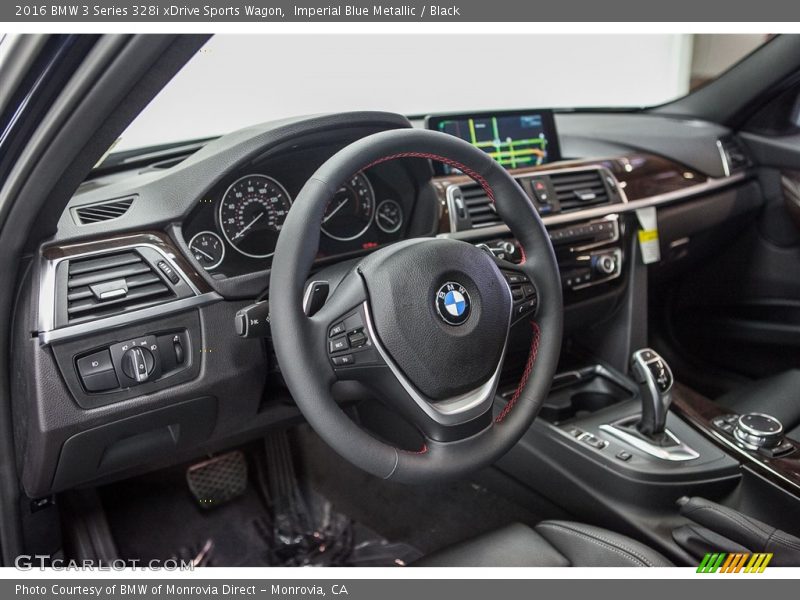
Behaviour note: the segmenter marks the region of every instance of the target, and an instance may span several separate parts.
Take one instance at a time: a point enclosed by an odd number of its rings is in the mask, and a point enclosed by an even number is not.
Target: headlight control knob
[[[153,372],[155,363],[154,357],[152,353],[149,349],[142,347],[134,346],[125,352],[121,362],[123,371],[126,376],[140,383],[146,381]]]
[[[736,439],[751,449],[766,448],[773,448],[779,445],[783,438],[783,426],[779,420],[769,415],[758,413],[749,413],[739,417],[733,432]]]

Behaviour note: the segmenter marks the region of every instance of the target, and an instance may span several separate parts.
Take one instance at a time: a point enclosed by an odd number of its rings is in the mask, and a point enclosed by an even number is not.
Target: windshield
[[[442,35],[283,35],[217,35],[208,42],[126,130],[113,151],[216,136],[257,123],[297,115],[358,110],[384,110],[408,115],[534,107],[563,108],[586,107],[644,107],[676,99],[722,72],[768,39],[766,35],[691,34],[637,35],[534,35],[530,34]]]

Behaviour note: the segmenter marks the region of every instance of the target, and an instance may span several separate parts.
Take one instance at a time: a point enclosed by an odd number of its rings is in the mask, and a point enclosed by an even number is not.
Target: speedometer
[[[371,225],[375,211],[375,197],[373,189],[369,181],[363,173],[357,173],[340,188],[328,204],[323,217],[322,232],[334,240],[347,241],[353,240],[363,235]]]
[[[265,258],[271,256],[274,252],[278,236],[293,201],[285,188],[273,178],[258,174],[250,174],[238,179],[231,184],[225,193],[219,206],[219,219],[220,227],[225,238],[235,249],[244,255],[255,258]]]

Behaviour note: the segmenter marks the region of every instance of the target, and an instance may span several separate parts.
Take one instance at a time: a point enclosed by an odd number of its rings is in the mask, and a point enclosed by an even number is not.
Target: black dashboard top
[[[216,291],[226,297],[252,297],[264,289],[274,247],[284,217],[303,184],[328,157],[352,141],[381,130],[425,126],[420,120],[413,123],[401,115],[378,112],[349,113],[292,118],[254,126],[214,139],[180,160],[102,175],[83,183],[60,218],[57,236],[46,245],[62,244],[148,230],[165,230]],[[365,253],[376,247],[409,237],[437,234],[441,205],[431,181],[434,174],[428,160],[404,159],[356,173],[329,204],[318,259],[322,264]],[[729,131],[715,124],[640,113],[555,113],[559,139],[552,129],[550,142],[559,141],[565,159],[622,156],[634,150],[646,150],[693,167],[714,178],[724,175],[716,144]],[[124,213],[110,221],[80,222],[77,211],[116,199],[124,201]]]

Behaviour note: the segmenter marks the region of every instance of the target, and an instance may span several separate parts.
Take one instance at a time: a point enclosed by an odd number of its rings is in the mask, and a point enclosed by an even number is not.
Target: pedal
[[[200,506],[205,509],[210,509],[223,504],[243,494],[246,490],[248,474],[245,456],[241,451],[233,451],[190,466],[187,470],[186,477],[188,487]]]

